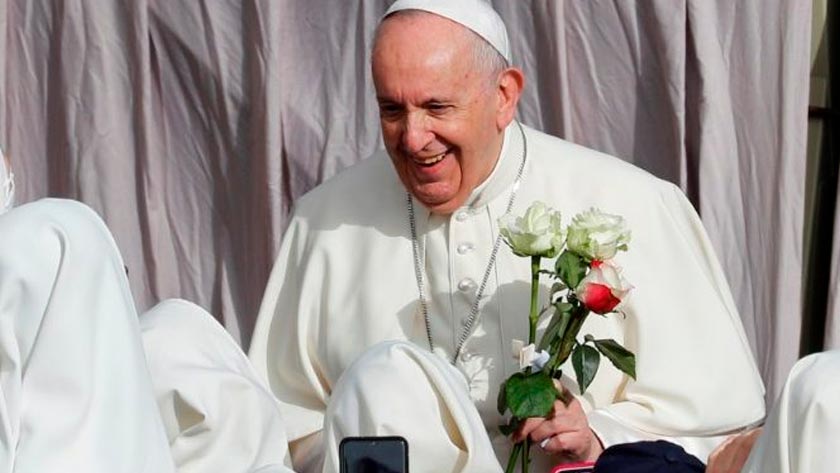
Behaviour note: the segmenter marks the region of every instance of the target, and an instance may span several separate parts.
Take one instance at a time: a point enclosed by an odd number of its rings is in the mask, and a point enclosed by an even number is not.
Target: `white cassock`
[[[616,259],[635,288],[625,307],[626,316],[591,316],[581,332],[600,338],[614,338],[637,355],[637,380],[628,379],[604,359],[593,383],[580,399],[593,429],[605,445],[657,438],[674,441],[702,460],[728,434],[760,422],[764,417],[763,386],[727,285],[699,219],[678,188],[620,160],[526,128],[527,161],[512,213],[521,214],[536,199],[563,212],[564,220],[593,206],[625,218],[633,234],[630,250]],[[282,402],[289,438],[294,441],[328,428],[329,435],[351,435],[354,422],[360,434],[399,434],[408,438],[412,471],[470,471],[477,454],[464,439],[479,437],[451,419],[467,418],[438,397],[438,417],[427,415],[419,426],[412,415],[377,414],[377,407],[427,391],[404,383],[393,388],[341,380],[341,386],[354,386],[345,406],[366,406],[362,412],[332,409],[339,379],[362,353],[384,340],[413,341],[421,352],[428,345],[418,299],[405,191],[384,152],[361,162],[299,200],[266,290],[251,347],[250,358]],[[489,179],[475,190],[465,206],[450,215],[433,215],[415,201],[418,239],[425,263],[431,330],[438,355],[450,359],[481,280],[526,146],[515,123],[507,129],[500,160]],[[506,460],[510,443],[497,428],[507,420],[495,410],[499,384],[520,368],[511,355],[511,339],[526,340],[529,293],[529,261],[502,247],[480,304],[480,315],[456,365],[464,380],[464,393],[473,403],[499,459]],[[336,458],[337,437],[307,442],[309,459]],[[435,376],[423,376],[415,384],[432,383],[434,393],[443,390]],[[409,358],[401,355],[393,370],[411,369]],[[537,454],[536,472],[555,462]],[[440,423],[448,435],[427,426]],[[568,378],[563,383],[575,392],[576,384]],[[328,460],[324,471],[333,471],[334,460]],[[335,418],[354,415],[355,422]]]
[[[742,471],[752,473],[829,473],[838,471],[840,463],[840,402],[840,349],[808,356],[798,361],[791,370],[781,395],[774,406],[745,466]]]
[[[204,310],[183,301],[165,301],[143,317],[141,330],[119,252],[103,221],[89,208],[73,201],[47,199],[15,208],[0,216],[0,473],[92,472],[96,473],[239,472],[286,472],[287,444],[276,401],[260,382],[238,346]]]

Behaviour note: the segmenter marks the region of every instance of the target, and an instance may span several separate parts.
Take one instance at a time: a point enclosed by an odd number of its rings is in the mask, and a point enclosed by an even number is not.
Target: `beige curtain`
[[[115,234],[128,265],[135,297],[144,308],[163,298],[179,295],[210,309],[243,344],[248,344],[256,310],[291,206],[299,195],[382,146],[368,63],[372,32],[388,0],[210,0],[187,2],[156,0],[1,0],[0,5],[1,142],[13,156],[22,200],[54,195],[78,198],[99,210]],[[515,61],[529,77],[519,116],[526,124],[621,157],[681,186],[700,212],[721,259],[771,393],[775,393],[798,353],[802,248],[809,34],[811,9],[809,0],[527,0],[494,0],[494,5],[509,25]]]

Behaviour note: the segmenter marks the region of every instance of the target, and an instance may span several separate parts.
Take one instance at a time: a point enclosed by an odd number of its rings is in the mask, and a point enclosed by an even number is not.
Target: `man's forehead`
[[[485,0],[397,0],[391,6],[383,17],[383,20],[396,12],[413,10],[427,12],[440,16],[463,26],[477,34],[498,51],[508,64],[511,64],[511,56],[509,40],[505,26],[501,18]]]

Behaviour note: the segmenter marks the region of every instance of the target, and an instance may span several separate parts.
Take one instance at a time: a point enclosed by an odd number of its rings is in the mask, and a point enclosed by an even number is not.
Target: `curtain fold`
[[[13,158],[21,201],[49,195],[77,198],[98,209],[114,233],[127,262],[132,289],[142,310],[169,296],[191,299],[216,315],[242,344],[247,346],[262,293],[292,205],[302,193],[382,147],[369,65],[374,28],[390,1],[273,0],[170,2],[162,0],[85,1],[5,0],[0,3],[0,142]],[[801,279],[810,2],[797,0],[652,0],[644,2],[593,0],[492,0],[510,30],[515,63],[524,69],[528,83],[519,110],[522,121],[539,129],[618,156],[682,187],[699,211],[722,262],[772,399],[798,353]]]

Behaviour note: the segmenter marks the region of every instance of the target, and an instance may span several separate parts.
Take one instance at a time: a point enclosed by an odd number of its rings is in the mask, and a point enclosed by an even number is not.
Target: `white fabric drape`
[[[325,420],[325,461],[324,472],[340,471],[339,447],[342,439],[349,436],[378,436],[401,435],[408,441],[410,471],[435,473],[442,471],[501,473],[503,468],[499,463],[481,418],[469,394],[468,382],[460,372],[445,360],[412,343],[388,341],[380,343],[370,348],[351,365],[335,385]]]
[[[262,382],[235,341],[205,310],[183,300],[165,300],[140,317],[139,323],[118,250],[102,220],[86,206],[74,201],[46,199],[0,214],[0,473],[44,473],[64,471],[147,473],[226,471],[256,473],[290,473],[286,434],[278,402]]]
[[[837,406],[837,398],[840,393],[840,351],[834,350],[805,357],[794,365],[777,401],[769,415],[764,429],[752,450],[743,471],[749,473],[826,473],[836,471],[838,457],[836,440],[840,435],[840,410]]]
[[[173,295],[193,300],[218,315],[236,338],[247,346],[255,316],[291,205],[301,193],[381,147],[368,61],[373,29],[389,1],[273,0],[173,2],[154,0],[88,2],[84,0],[4,0],[0,5],[0,77],[2,142],[15,160],[22,202],[49,194],[79,198],[96,208],[112,228],[130,269],[132,288],[142,308]],[[626,159],[682,187],[698,208],[721,259],[772,398],[798,353],[802,222],[810,8],[809,0],[654,0],[643,2],[617,0],[497,1],[492,2],[509,26],[515,63],[523,67],[529,79],[519,114],[526,124]]]
[[[259,379],[245,355],[230,336],[207,312],[192,303],[178,299],[163,301],[142,315],[140,319],[143,346],[159,411],[178,473],[234,472],[263,473],[291,473],[285,429],[277,400]]]
[[[87,471],[95,473],[171,473],[175,471],[153,391],[140,337],[138,319],[115,244],[101,220],[88,208],[76,202],[47,200],[25,205],[0,216],[0,473]]]

